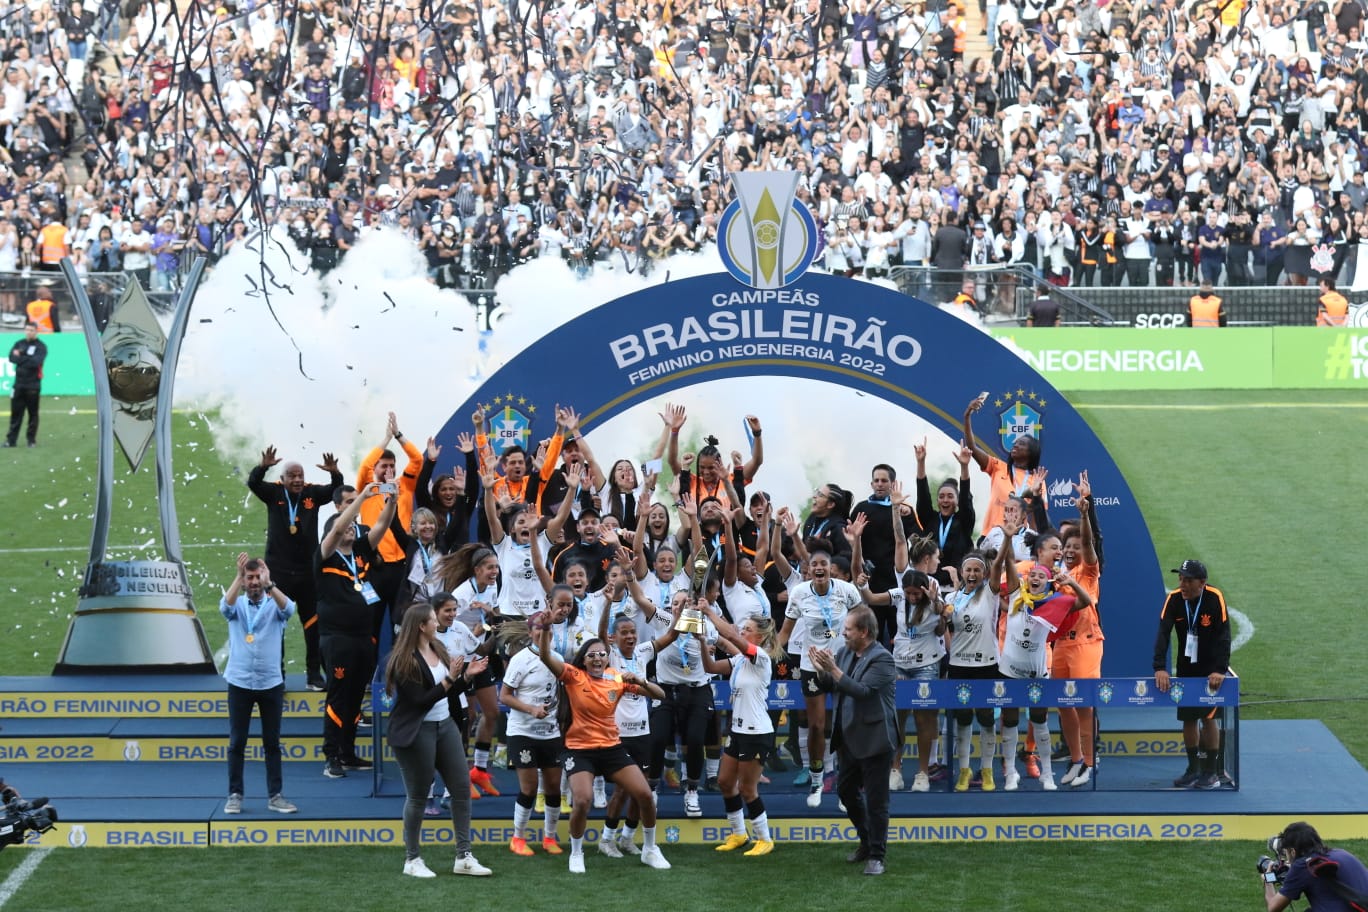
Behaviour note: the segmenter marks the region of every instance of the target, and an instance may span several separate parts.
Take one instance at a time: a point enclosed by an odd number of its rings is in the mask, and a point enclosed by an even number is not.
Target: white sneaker
[[[930,784],[929,776],[925,773],[919,771],[915,776],[911,788],[911,792],[929,792]]]
[[[1051,773],[1042,771],[1042,775],[1039,779],[1043,790],[1048,791],[1053,791],[1057,790],[1057,784]]]
[[[571,853],[568,862],[569,872],[573,874],[584,874],[585,870],[584,857],[582,853]]]
[[[456,857],[453,869],[453,874],[475,876],[490,876],[492,871],[478,862],[471,853]]]
[[[670,864],[664,857],[659,848],[655,846],[651,846],[642,850],[640,857],[643,864],[658,870],[667,870],[671,868]]]
[[[1079,787],[1085,785],[1090,781],[1092,768],[1088,766],[1084,765],[1081,770],[1069,783],[1071,787]]]
[[[422,858],[419,857],[406,860],[403,869],[403,875],[408,876],[426,879],[436,877],[435,873],[428,868]]]
[[[806,803],[809,808],[817,808],[821,806],[822,792],[822,786],[819,778],[816,783],[812,786],[806,799]]]
[[[606,838],[598,841],[598,849],[601,854],[611,858],[622,858],[623,854],[614,839]]]
[[[241,814],[243,806],[243,795],[236,793],[232,793],[228,797],[225,803],[224,814]]]
[[[593,808],[600,809],[606,808],[607,804],[606,787],[605,783],[602,777],[595,777],[593,784]]]
[[[617,841],[617,846],[624,855],[640,855],[641,851],[628,836],[620,836]]]
[[[1009,767],[1005,773],[1003,791],[1017,791],[1020,781],[1020,774],[1013,768]]]
[[[1072,763],[1072,764],[1066,772],[1059,780],[1059,784],[1064,785],[1072,784],[1076,777],[1081,773],[1084,766],[1082,761]]]
[[[897,769],[890,770],[889,781],[889,787],[890,791],[899,791],[903,790],[905,786],[904,779],[901,772]]]
[[[697,790],[690,789],[685,792],[684,801],[684,805],[686,816],[692,818],[696,818],[701,817],[701,807]]]
[[[282,794],[276,794],[270,798],[267,806],[270,811],[285,814],[295,814],[298,810],[297,806],[290,802]]]

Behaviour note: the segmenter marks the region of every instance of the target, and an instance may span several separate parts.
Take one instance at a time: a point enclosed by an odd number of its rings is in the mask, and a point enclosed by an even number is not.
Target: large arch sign
[[[985,389],[991,394],[974,427],[978,440],[1002,456],[1018,434],[1036,435],[1052,479],[1076,478],[1086,468],[1096,492],[1106,557],[1101,604],[1106,646],[1103,672],[1109,675],[1147,675],[1164,581],[1141,510],[1111,456],[1077,411],[1039,374],[985,333],[951,315],[893,290],[830,275],[792,270],[817,245],[805,243],[810,223],[760,234],[781,256],[727,259],[729,272],[669,282],[604,303],[533,343],[494,375],[452,415],[440,433],[445,463],[454,461],[456,434],[469,430],[469,417],[479,404],[500,401],[512,390],[517,398],[490,416],[496,430],[511,440],[525,439],[532,403],[545,415],[554,403],[571,404],[581,415],[584,432],[639,402],[700,382],[750,376],[776,376],[833,383],[879,397],[918,416],[958,440],[964,405]],[[868,452],[870,465],[888,456],[908,460],[912,444],[885,427],[862,439],[858,430],[824,445]],[[1054,522],[1076,515],[1068,483],[1051,485],[1049,509]],[[758,289],[766,267],[782,284]],[[573,357],[573,384],[567,388],[566,364]],[[814,403],[820,402],[820,387],[813,385]]]

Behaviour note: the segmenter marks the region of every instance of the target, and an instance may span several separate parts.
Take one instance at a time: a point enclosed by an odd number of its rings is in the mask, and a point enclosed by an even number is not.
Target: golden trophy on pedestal
[[[694,604],[705,590],[705,583],[711,563],[705,547],[700,547],[693,558],[690,592],[690,602],[682,611],[674,629],[680,633],[693,634],[703,634],[706,628],[703,614]]]

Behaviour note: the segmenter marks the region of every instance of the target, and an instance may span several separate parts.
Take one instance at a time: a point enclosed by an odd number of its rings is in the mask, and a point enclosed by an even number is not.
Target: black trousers
[[[317,617],[317,598],[312,570],[300,572],[293,569],[271,567],[272,580],[296,604],[297,614],[303,630],[306,650],[306,675],[309,682],[322,679],[322,661]]]
[[[245,750],[249,735],[249,727],[254,708],[259,709],[261,720],[261,738],[266,773],[268,798],[280,794],[282,790],[282,758],[280,744],[280,735],[285,687],[283,683],[267,690],[254,690],[238,687],[230,683],[228,687],[229,739],[228,753],[229,769],[229,794],[244,794]]]
[[[329,760],[345,761],[355,757],[355,742],[357,726],[366,689],[370,682],[374,666],[374,645],[369,637],[326,635],[321,637],[321,648],[326,674],[326,696],[323,732],[323,745],[325,757]]]
[[[713,711],[713,696],[710,686],[692,687],[688,685],[660,684],[667,696],[660,706],[651,711],[650,724],[652,739],[651,761],[648,772],[650,778],[657,779],[662,775],[666,749],[673,744],[677,735],[684,745],[685,779],[696,783],[704,778],[704,747],[707,740],[708,723]]]
[[[35,443],[39,424],[39,411],[40,389],[14,389],[12,394],[10,420],[7,441],[10,445],[16,445],[25,413],[28,415],[27,442]]]
[[[861,847],[866,848],[871,859],[883,860],[886,856],[889,815],[889,772],[894,756],[892,751],[885,751],[870,757],[854,758],[843,744],[838,750],[838,769],[835,789],[857,831]]]

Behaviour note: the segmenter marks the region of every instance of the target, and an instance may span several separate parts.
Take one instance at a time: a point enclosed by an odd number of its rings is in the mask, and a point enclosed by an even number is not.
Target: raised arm
[[[750,457],[743,466],[744,477],[746,481],[752,480],[756,475],[764,460],[764,453],[761,424],[759,418],[753,415],[747,415],[745,419],[753,439],[752,451]]]
[[[1082,470],[1076,489],[1077,496],[1076,503],[1080,512],[1080,535],[1082,551],[1082,562],[1090,566],[1098,564],[1098,556],[1094,541],[1094,530],[1091,515],[1093,506],[1091,498],[1091,489],[1087,470]]]
[[[531,621],[530,625],[533,641],[537,649],[539,657],[543,663],[554,675],[559,680],[565,666],[562,660],[552,647],[552,634],[551,625],[546,619],[543,612],[538,612]]]
[[[667,460],[673,472],[677,475],[685,468],[680,464],[678,448],[678,438],[680,430],[687,420],[687,415],[683,406],[667,404],[664,411],[660,416],[668,429],[669,437],[667,449]]]
[[[564,528],[570,517],[575,500],[573,492],[578,489],[583,479],[584,470],[579,464],[568,469],[565,474],[567,487],[567,494],[562,500],[555,515],[548,522],[546,530],[547,538],[553,542],[560,538]]]
[[[1020,587],[1020,580],[1017,570],[1013,543],[1014,537],[1022,526],[1015,523],[1004,522],[1002,526],[1004,537],[1002,544],[994,559],[988,582],[996,590],[1000,580],[1005,574],[1009,594],[1014,592]]]
[[[227,606],[223,612],[226,617],[231,617],[235,612],[234,606],[242,591],[245,584],[245,566],[249,559],[249,555],[245,552],[240,552],[236,560],[236,576],[226,591],[223,597],[224,604]]]
[[[498,476],[491,470],[481,475],[481,484],[484,494],[484,505],[486,517],[490,531],[490,541],[492,545],[498,545],[503,539],[506,533],[501,520],[495,492]]]
[[[907,501],[903,492],[901,482],[894,482],[892,489],[892,504],[894,509],[890,509],[895,547],[894,552],[894,571],[899,575],[909,567],[909,552],[903,518],[898,507]],[[861,514],[860,519],[864,519],[866,514]],[[924,479],[918,479],[920,484]]]
[[[368,531],[367,535],[369,543],[372,548],[377,548],[397,516],[398,496],[394,494],[384,494],[384,506],[376,522]]]
[[[328,558],[335,552],[343,530],[348,525],[354,524],[364,501],[378,494],[378,483],[372,482],[364,487],[353,501],[339,515],[321,541],[320,548],[323,558]],[[379,527],[383,530],[389,528],[387,523]]]
[[[580,452],[584,463],[588,468],[589,480],[591,484],[591,490],[598,491],[604,487],[607,481],[588,444],[587,437],[579,431],[579,414],[568,407],[565,410],[565,424],[567,435],[573,436],[578,442]]]
[[[737,581],[737,569],[738,557],[737,553],[736,530],[729,525],[724,530],[721,537],[724,556],[724,586],[729,587],[734,586]]]
[[[541,552],[540,535],[534,531],[531,537],[530,546],[532,564],[544,591],[549,592],[554,584],[553,576],[546,565],[544,558]]]
[[[968,404],[962,420],[965,445],[972,451],[974,460],[982,471],[986,471],[990,455],[987,451],[979,447],[974,436],[972,425],[972,417],[974,413],[980,410],[986,401],[988,394],[986,390]]]
[[[868,523],[868,514],[860,513],[842,529],[842,533],[851,547],[851,563],[852,575],[858,575],[863,569],[862,535]],[[901,525],[902,517],[899,511],[895,505],[891,510],[894,525]],[[907,550],[904,543],[904,558]]]
[[[263,452],[259,463],[250,470],[247,485],[254,496],[268,504],[275,503],[277,494],[276,485],[265,482],[265,474],[272,467],[282,461],[273,445],[267,447]]]

